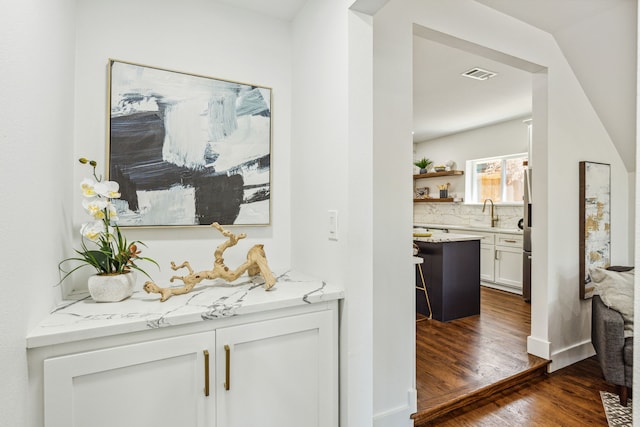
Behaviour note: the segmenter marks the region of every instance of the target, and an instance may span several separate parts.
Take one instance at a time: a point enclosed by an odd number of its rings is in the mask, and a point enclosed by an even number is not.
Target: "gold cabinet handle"
[[[209,396],[210,392],[209,381],[209,354],[208,350],[203,350],[204,356],[204,361],[205,389],[205,396]]]
[[[229,345],[224,345],[225,355],[225,380],[224,387],[226,391],[230,390],[230,349]]]
[[[510,243],[517,243],[517,241],[515,240],[505,240],[505,242]]]

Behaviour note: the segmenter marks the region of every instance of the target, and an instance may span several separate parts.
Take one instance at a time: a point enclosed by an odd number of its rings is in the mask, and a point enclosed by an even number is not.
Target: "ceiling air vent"
[[[463,73],[462,72],[462,76],[468,77],[473,79],[482,80],[486,80],[493,77],[497,75],[497,73],[476,67],[469,70]]]

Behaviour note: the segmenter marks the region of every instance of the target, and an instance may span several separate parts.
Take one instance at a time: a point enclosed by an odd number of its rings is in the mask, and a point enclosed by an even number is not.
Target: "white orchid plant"
[[[80,256],[66,259],[60,262],[59,269],[63,275],[61,282],[72,273],[80,268],[88,265],[94,268],[99,275],[120,274],[133,270],[137,270],[150,277],[146,272],[137,265],[136,261],[142,260],[151,262],[158,266],[157,262],[150,258],[140,257],[140,251],[138,245],[147,246],[139,241],[128,242],[117,225],[118,215],[112,200],[120,197],[119,184],[114,181],[104,181],[96,175],[97,161],[80,158],[80,163],[90,165],[93,169],[93,177],[84,179],[81,183],[83,197],[82,206],[94,220],[81,225],[82,249],[74,251]],[[63,265],[70,261],[78,261],[82,263],[69,271],[63,270]],[[89,248],[88,242],[97,246],[94,250]]]

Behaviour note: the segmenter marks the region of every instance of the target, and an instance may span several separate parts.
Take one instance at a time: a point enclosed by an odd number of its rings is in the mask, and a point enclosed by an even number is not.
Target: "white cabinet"
[[[480,280],[492,282],[495,280],[494,263],[495,236],[494,233],[484,232],[473,232],[465,231],[465,233],[477,235],[481,237],[480,244]]]
[[[459,230],[450,230],[451,233],[470,234],[476,235],[481,237],[480,244],[480,278],[483,283],[488,286],[507,291],[522,294],[522,247],[523,239],[522,235],[507,233],[497,233],[467,229]]]
[[[194,334],[49,358],[44,361],[44,413],[45,427],[129,427],[147,426],[162,427],[188,426],[201,427],[210,426],[213,418],[214,403],[211,396],[205,396],[205,375],[206,351],[213,353],[215,332]]]
[[[501,289],[517,293],[522,294],[522,273],[523,269],[522,260],[522,249],[523,239],[522,235],[498,233],[495,238],[495,260],[494,265],[495,277],[494,282]]]
[[[481,281],[493,282],[495,279],[494,265],[494,261],[495,245],[491,244],[480,244],[480,277]]]
[[[337,301],[318,307],[314,304],[280,313],[276,310],[260,314],[233,317],[191,327],[182,327],[171,336],[165,336],[170,328],[111,338],[104,342],[97,341],[78,348],[76,343],[54,348],[57,357],[46,356],[43,360],[44,408],[44,427],[139,427],[143,426],[164,427],[244,427],[248,426],[277,427],[309,426],[330,427],[338,425],[338,358]],[[164,334],[154,339],[152,333]]]
[[[522,250],[523,249],[505,246],[496,246],[495,251],[495,282],[501,284],[515,288],[522,293]]]
[[[334,320],[328,311],[219,329],[217,333],[216,366],[217,426],[232,427],[260,426],[265,427],[290,427],[307,426],[332,427],[338,425],[337,400],[337,348],[331,344],[335,341],[333,324]]]

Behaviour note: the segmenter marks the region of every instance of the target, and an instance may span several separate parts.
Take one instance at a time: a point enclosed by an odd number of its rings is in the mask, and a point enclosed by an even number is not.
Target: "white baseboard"
[[[413,413],[417,412],[417,389],[414,388],[409,390],[408,395],[408,405],[410,409],[410,412]]]
[[[590,340],[586,340],[580,343],[558,350],[551,352],[551,343],[547,341],[541,340],[530,335],[527,339],[527,352],[534,355],[552,361],[548,368],[548,372],[553,372],[575,363],[593,356],[595,352]]]
[[[550,364],[549,373],[563,368],[572,364],[588,358],[594,355],[595,351],[589,339],[584,342],[553,352],[551,356],[552,363]]]
[[[538,357],[540,357],[547,360],[551,360],[551,343],[532,336],[527,336],[527,352]]]
[[[522,295],[523,293],[522,286],[518,287],[511,286],[493,282],[481,281],[481,285],[490,288],[499,290],[504,291],[518,295]]]

